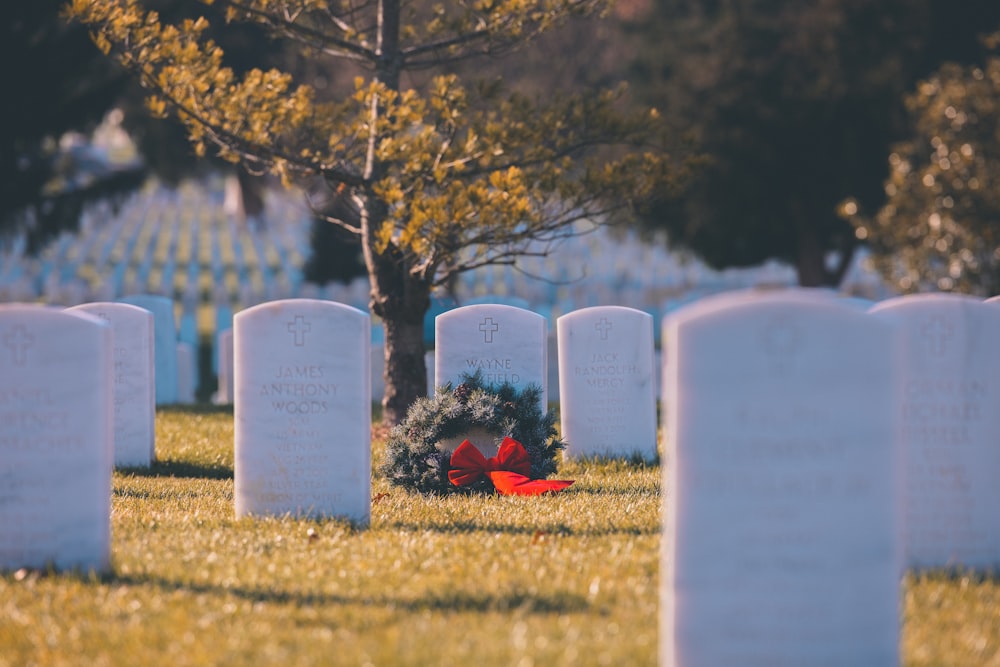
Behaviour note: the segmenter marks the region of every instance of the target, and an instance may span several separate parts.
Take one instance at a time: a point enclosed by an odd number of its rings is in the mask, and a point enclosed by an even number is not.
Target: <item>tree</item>
[[[383,419],[398,424],[409,405],[426,391],[422,324],[433,289],[457,273],[496,263],[514,263],[519,256],[573,233],[574,223],[584,218],[603,219],[625,209],[631,202],[673,185],[677,169],[654,141],[651,115],[625,116],[615,111],[621,92],[537,98],[506,92],[500,80],[472,81],[464,86],[453,67],[471,58],[503,55],[574,14],[590,14],[602,8],[600,0],[487,0],[442,4],[380,0],[345,2],[318,0],[217,0],[231,21],[248,21],[266,28],[274,39],[290,40],[316,59],[330,59],[359,71],[353,94],[342,100],[320,101],[314,88],[277,69],[249,71],[239,77],[224,65],[222,49],[202,36],[209,24],[204,18],[167,26],[133,0],[72,0],[72,14],[90,26],[100,49],[114,55],[152,91],[149,106],[156,113],[174,112],[185,124],[198,153],[214,146],[222,157],[274,174],[289,184],[319,177],[337,194],[346,189],[349,214],[328,220],[359,237],[371,286],[369,309],[383,320],[385,332],[385,385]],[[643,148],[621,152],[606,148],[624,146]]]
[[[889,283],[904,292],[933,291],[953,291],[988,296],[1000,293],[1000,107],[1000,57],[990,57],[984,66],[963,66],[950,62],[917,86],[905,102],[915,129],[912,137],[897,144],[888,159],[890,174],[885,184],[887,202],[872,219],[856,215],[856,207],[849,201],[844,214],[856,225],[858,237],[869,242],[876,268]]]
[[[58,15],[63,0],[39,0],[35,2],[15,3],[6,8],[0,47],[5,65],[0,76],[5,98],[4,121],[0,126],[0,232],[26,231],[29,252],[35,253],[62,231],[75,229],[82,209],[88,201],[130,191],[143,181],[143,176],[138,169],[90,171],[88,180],[70,183],[71,172],[79,168],[79,154],[59,153],[59,138],[70,130],[88,131],[96,127],[125,87],[127,80],[120,71],[94,50],[86,32],[81,26],[69,24]]]
[[[862,210],[875,211],[882,203],[885,159],[893,142],[905,136],[903,94],[947,58],[966,60],[976,55],[975,33],[1000,21],[1000,3],[984,0],[955,3],[950,0],[824,0],[806,3],[790,0],[669,0],[651,5],[657,11],[643,16],[633,29],[647,40],[631,77],[648,101],[661,106],[666,117],[688,132],[712,160],[684,201],[664,200],[646,212],[652,226],[666,229],[671,243],[691,249],[714,267],[748,266],[773,258],[795,265],[802,285],[839,285],[861,240],[837,212],[846,199]]]
[[[28,253],[35,254],[63,231],[76,232],[83,209],[93,201],[123,198],[142,186],[151,171],[169,186],[218,164],[196,160],[180,123],[151,119],[144,109],[142,91],[122,69],[95,49],[86,27],[62,17],[65,0],[39,0],[13,4],[7,8],[0,48],[8,65],[0,76],[7,101],[4,124],[0,125],[0,233],[25,233]],[[113,165],[85,146],[60,147],[60,139],[72,132],[87,136],[113,111],[137,145],[142,161],[124,165]],[[250,29],[230,30],[224,35],[227,52],[238,68],[248,54],[276,59],[288,56],[261,48],[262,31]],[[184,0],[154,0],[157,8],[176,17],[191,9]]]

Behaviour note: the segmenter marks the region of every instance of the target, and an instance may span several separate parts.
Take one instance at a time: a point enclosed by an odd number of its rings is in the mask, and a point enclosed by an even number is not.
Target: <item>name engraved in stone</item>
[[[0,412],[0,428],[11,428],[26,429],[43,428],[47,429],[56,428],[68,428],[68,412]]]
[[[904,434],[911,442],[929,445],[968,445],[975,442],[969,426],[983,419],[982,403],[990,394],[989,384],[984,381],[914,380],[907,383],[905,390],[906,399],[902,407],[902,415],[905,421]],[[925,450],[925,456],[931,454],[934,448],[930,447]],[[947,450],[939,452],[948,457]]]
[[[0,388],[0,405],[19,403],[26,403],[51,405],[53,401],[47,388],[32,388],[16,387],[14,388]]]
[[[989,382],[981,380],[956,381],[944,379],[910,380],[905,387],[905,401],[902,407],[904,435],[909,442],[916,446],[909,460],[908,473],[913,480],[918,480],[922,493],[931,494],[935,501],[921,502],[919,507],[909,506],[908,536],[912,543],[933,546],[940,544],[963,544],[967,555],[978,553],[987,545],[988,536],[980,530],[973,519],[976,509],[968,461],[956,453],[956,448],[975,447],[982,439],[977,434],[984,420],[983,405],[992,392]]]
[[[500,384],[507,383],[515,385],[521,382],[520,374],[513,372],[513,360],[509,358],[473,358],[465,360],[467,368],[471,371],[480,371],[485,384]]]
[[[272,409],[276,412],[294,415],[324,414],[330,410],[330,400],[337,396],[338,384],[320,381],[325,377],[324,367],[315,365],[283,365],[278,367],[273,375],[274,381],[264,383],[260,385],[258,395],[272,397]]]
[[[0,389],[0,406],[10,411],[0,411],[0,445],[11,450],[33,449],[62,450],[77,448],[83,446],[83,440],[79,434],[70,432],[69,413],[57,406],[47,388],[19,388]]]
[[[316,379],[324,377],[324,370],[322,366],[310,365],[295,365],[293,366],[279,366],[275,374],[275,379]]]
[[[619,352],[608,352],[604,353],[593,353],[587,365],[574,366],[575,377],[586,378],[587,385],[598,388],[617,388],[623,386],[624,381],[623,377],[637,374],[641,371],[637,364],[625,364],[619,363]]]

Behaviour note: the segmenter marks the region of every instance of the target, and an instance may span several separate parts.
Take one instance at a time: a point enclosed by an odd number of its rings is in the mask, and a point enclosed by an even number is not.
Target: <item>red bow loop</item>
[[[505,495],[537,495],[550,491],[559,491],[571,485],[573,481],[551,480],[532,480],[528,477],[531,468],[529,455],[523,445],[509,437],[505,437],[496,457],[487,458],[473,445],[466,439],[456,448],[451,457],[451,469],[448,473],[449,481],[456,486],[466,486],[474,483],[485,476],[490,478],[498,492]]]

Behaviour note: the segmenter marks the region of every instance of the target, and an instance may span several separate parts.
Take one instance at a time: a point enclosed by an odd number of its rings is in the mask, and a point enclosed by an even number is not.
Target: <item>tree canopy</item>
[[[666,229],[672,244],[688,247],[716,267],[753,265],[774,257],[796,266],[802,285],[838,285],[860,241],[838,212],[847,199],[862,210],[875,211],[884,201],[885,160],[893,143],[906,135],[903,95],[946,59],[966,62],[979,56],[975,35],[1000,23],[1000,4],[987,0],[956,3],[945,0],[827,0],[805,3],[788,0],[669,0],[651,5],[653,12],[634,25],[638,37],[647,40],[634,67],[633,78],[647,100],[660,105],[677,130],[689,132],[711,159],[691,194],[680,201],[665,199],[645,216],[652,226]]]
[[[370,310],[384,322],[386,355],[384,419],[398,423],[409,405],[426,390],[422,326],[432,290],[459,272],[494,263],[510,263],[574,232],[574,223],[583,219],[603,221],[643,199],[672,188],[682,170],[664,149],[655,113],[621,114],[621,89],[574,95],[547,94],[533,97],[506,90],[501,80],[462,79],[454,72],[470,58],[504,55],[574,15],[590,15],[604,8],[600,0],[483,0],[445,4],[376,0],[357,3],[320,0],[216,0],[230,22],[249,22],[265,29],[272,39],[290,41],[312,59],[329,60],[358,73],[350,96],[323,100],[315,87],[278,68],[250,69],[240,75],[226,64],[223,49],[205,35],[210,23],[205,17],[169,24],[134,0],[72,0],[72,14],[91,27],[97,46],[123,63],[150,90],[149,107],[156,114],[174,113],[185,125],[196,152],[217,154],[293,185],[319,179],[346,205],[330,208],[351,213],[327,218],[360,239],[371,286]]]
[[[869,243],[877,270],[895,287],[903,292],[952,291],[988,296],[1000,293],[1000,108],[1000,57],[992,56],[982,65],[963,66],[955,63],[946,64],[926,80],[920,82],[905,101],[913,126],[913,136],[895,145],[888,159],[890,174],[885,183],[886,203],[873,217],[860,216],[852,202],[846,204],[845,216],[857,225],[857,235]]]
[[[72,155],[60,153],[59,138],[70,130],[90,131],[97,126],[128,83],[123,73],[95,51],[85,29],[58,18],[62,0],[40,0],[36,2],[14,3],[6,8],[0,48],[5,64],[1,78],[5,101],[4,121],[0,126],[0,232],[23,231],[27,233],[29,251],[35,252],[62,230],[75,229],[83,206],[92,198],[109,197],[135,188],[144,178],[135,169],[106,174],[85,183],[58,185],[77,164],[70,164]]]

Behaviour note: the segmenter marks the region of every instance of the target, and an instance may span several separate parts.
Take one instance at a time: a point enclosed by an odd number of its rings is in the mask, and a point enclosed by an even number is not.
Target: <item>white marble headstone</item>
[[[898,664],[900,555],[897,426],[894,400],[897,329],[849,305],[790,290],[776,293],[743,293],[704,299],[665,318],[664,339],[667,343],[664,484],[661,645],[663,665],[783,665],[800,667],[844,665],[894,665]]]
[[[148,467],[155,457],[154,318],[150,311],[133,305],[113,302],[95,302],[74,307],[69,310],[86,312],[108,322],[112,327],[114,344],[114,465]]]
[[[653,324],[651,315],[639,310],[616,306],[600,306],[576,310],[557,319],[560,397],[561,435],[567,446],[565,453],[569,457],[590,456],[629,457],[637,455],[651,461],[657,456],[657,425],[654,377],[656,370],[654,359]]]
[[[542,411],[547,410],[547,322],[541,315],[518,307],[498,304],[480,304],[456,308],[437,316],[435,323],[435,386],[457,385],[464,374],[473,374],[479,370],[486,385],[510,384],[521,391],[530,384],[541,386]]]
[[[196,347],[188,342],[179,341],[176,345],[178,366],[178,397],[177,402],[181,404],[194,404],[196,396],[197,374],[197,368]]]
[[[218,370],[218,387],[214,402],[218,404],[232,404],[234,400],[234,359],[233,328],[228,328],[218,333],[216,337],[217,344]]]
[[[900,323],[904,332],[905,358],[898,409],[902,416],[906,488],[904,522],[907,566],[917,568],[960,567],[987,568],[1000,565],[1000,371],[1000,308],[975,298],[951,294],[923,294],[890,299],[871,309],[873,315]]]
[[[0,570],[54,567],[58,569],[103,570],[109,568],[111,473],[113,465],[113,339],[111,326],[90,314],[35,305],[0,304]]]
[[[140,294],[123,297],[120,302],[137,306],[150,311],[154,317],[155,400],[157,405],[173,404],[178,402],[178,367],[176,351],[177,333],[173,301],[169,297],[146,294]]]
[[[320,300],[290,299],[262,304],[239,312],[234,319],[235,375],[235,493],[236,515],[290,515],[316,517],[344,517],[364,526],[369,522],[371,502],[371,439],[370,322],[368,314],[347,305]]]

